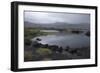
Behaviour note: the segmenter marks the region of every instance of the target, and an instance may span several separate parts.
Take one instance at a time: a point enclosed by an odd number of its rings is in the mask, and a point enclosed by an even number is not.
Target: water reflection
[[[56,45],[60,47],[60,46],[64,48],[67,46],[71,47],[72,48],[76,48],[89,47],[90,43],[90,41],[89,37],[85,36],[87,35],[81,34],[68,34],[61,33],[53,35],[52,35],[38,36],[32,39],[32,41],[34,41],[38,38],[42,40],[37,42],[40,42],[38,43],[52,45]]]

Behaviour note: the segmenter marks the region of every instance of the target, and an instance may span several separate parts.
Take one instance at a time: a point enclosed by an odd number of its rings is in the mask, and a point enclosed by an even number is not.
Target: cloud
[[[24,17],[25,21],[31,22],[32,23],[36,23],[45,24],[52,23],[61,22],[75,24],[84,23],[88,23],[89,25],[90,21],[90,14],[80,14],[76,13],[78,14],[74,13],[61,13],[47,12],[35,12],[29,11],[25,11],[24,13]]]

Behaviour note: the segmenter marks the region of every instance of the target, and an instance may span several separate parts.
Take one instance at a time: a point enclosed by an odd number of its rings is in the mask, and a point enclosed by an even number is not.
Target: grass
[[[25,50],[24,55],[25,60],[32,60],[32,51],[26,51]]]
[[[28,45],[29,44],[31,39],[37,36],[47,35],[50,34],[54,34],[54,32],[41,32],[43,31],[40,31],[44,29],[36,28],[25,28],[24,31],[24,40],[26,45]]]
[[[38,48],[36,51],[37,53],[46,58],[47,57],[51,54],[52,54],[52,51],[50,49],[46,48]]]

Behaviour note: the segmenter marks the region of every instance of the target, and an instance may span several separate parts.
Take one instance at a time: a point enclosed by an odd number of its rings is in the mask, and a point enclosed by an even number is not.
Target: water
[[[37,42],[40,42],[38,43],[52,45],[56,45],[60,47],[60,46],[64,48],[66,48],[68,46],[72,48],[76,48],[89,47],[90,45],[90,38],[87,36],[83,34],[76,34],[62,33],[57,34],[59,33],[51,35],[42,36],[38,36],[32,39],[32,41],[34,41],[38,38],[42,40]]]

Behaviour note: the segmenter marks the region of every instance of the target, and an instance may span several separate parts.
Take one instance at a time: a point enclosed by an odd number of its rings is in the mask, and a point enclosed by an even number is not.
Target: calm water
[[[32,39],[34,42],[37,38],[41,39],[41,41],[37,41],[42,44],[55,45],[60,46],[64,48],[67,46],[70,46],[72,48],[76,48],[89,47],[90,43],[90,38],[86,36],[83,34],[72,34],[58,33],[60,34],[51,35],[43,36],[39,36]]]

